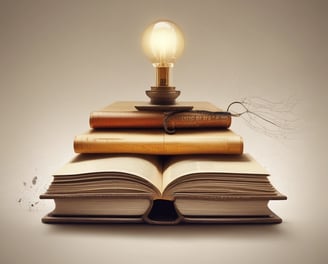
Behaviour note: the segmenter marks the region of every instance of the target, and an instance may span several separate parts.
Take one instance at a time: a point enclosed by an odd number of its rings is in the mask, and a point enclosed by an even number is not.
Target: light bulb
[[[167,20],[157,21],[148,26],[143,35],[142,43],[144,51],[146,55],[152,63],[154,67],[173,67],[176,60],[182,53],[184,48],[184,38],[182,33],[178,26],[174,23]]]
[[[170,68],[173,67],[177,59],[182,53],[184,49],[184,38],[182,33],[178,26],[174,22],[167,20],[161,20],[155,22],[148,26],[144,32],[142,39],[142,44],[144,52],[156,69],[156,86],[152,86],[150,91],[146,91],[146,93],[151,99],[151,104],[158,104],[162,105],[175,104],[175,99],[179,96],[180,92],[175,90],[176,87],[170,86],[169,78]]]

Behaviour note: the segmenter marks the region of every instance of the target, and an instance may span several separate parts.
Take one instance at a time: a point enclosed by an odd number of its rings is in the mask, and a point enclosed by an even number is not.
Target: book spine
[[[138,113],[132,112],[126,111],[128,112],[103,112],[100,111],[96,112],[91,112],[89,120],[90,127],[95,129],[100,128],[136,128],[140,127],[141,128],[154,127],[154,128],[163,126],[163,114],[159,113],[143,112]]]
[[[89,119],[90,127],[95,129],[100,128],[158,128],[162,127],[165,120],[168,128],[199,128],[203,127],[214,128],[229,128],[231,124],[231,115],[222,113],[223,114],[218,114],[207,112],[187,112],[175,113],[167,117],[165,113],[147,112],[104,112],[98,111],[96,112],[92,112]]]
[[[140,140],[137,138],[133,139],[108,137],[89,137],[85,134],[80,136],[76,136],[74,140],[74,151],[77,153],[125,153],[138,154],[161,155],[173,155],[196,154],[235,154],[239,155],[243,153],[243,141],[241,137],[237,136],[223,140],[214,138],[206,138],[203,140],[199,140],[199,138],[190,138],[183,140],[177,138],[173,140],[166,138],[163,140],[154,140],[150,137],[149,140]]]

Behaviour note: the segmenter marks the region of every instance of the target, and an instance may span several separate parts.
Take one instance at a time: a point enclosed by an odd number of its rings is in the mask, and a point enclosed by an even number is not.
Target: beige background
[[[223,1],[163,1],[155,0],[123,1],[6,1],[0,0],[0,104],[1,124],[0,245],[0,263],[175,263],[327,263],[327,169],[326,155],[327,143],[327,67],[328,53],[327,47],[328,1],[245,1],[241,0]],[[208,100],[224,108],[232,101],[244,98],[260,97],[277,102],[286,102],[291,98],[296,104],[293,110],[293,132],[288,139],[278,139],[253,130],[241,119],[234,119],[232,128],[245,138],[245,151],[250,153],[271,172],[273,184],[290,199],[272,203],[271,208],[284,219],[284,224],[269,226],[105,226],[52,226],[41,224],[40,218],[54,207],[51,201],[36,202],[38,196],[50,182],[52,173],[73,156],[72,140],[74,136],[88,129],[89,112],[116,100],[148,100],[143,92],[154,83],[154,70],[143,54],[140,45],[141,33],[148,24],[158,18],[170,18],[182,26],[186,39],[186,50],[174,69],[173,82],[182,93],[180,100]],[[37,184],[31,183],[36,175]]]

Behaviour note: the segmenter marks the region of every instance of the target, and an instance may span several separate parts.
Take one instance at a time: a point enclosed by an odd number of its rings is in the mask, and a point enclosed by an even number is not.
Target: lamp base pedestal
[[[171,86],[152,86],[151,89],[146,91],[146,95],[151,99],[149,104],[135,106],[136,109],[142,111],[187,111],[191,110],[194,106],[177,104],[175,100],[180,94],[180,91],[175,90],[175,87]]]
[[[175,87],[171,86],[152,86],[151,89],[146,91],[146,95],[151,99],[151,104],[158,105],[174,105],[175,103],[175,99],[180,95],[180,91],[175,90]]]

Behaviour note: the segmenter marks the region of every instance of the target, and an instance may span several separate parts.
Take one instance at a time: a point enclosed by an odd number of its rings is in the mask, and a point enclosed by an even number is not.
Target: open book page
[[[100,173],[111,173],[119,175],[126,174],[135,175],[147,181],[153,185],[160,191],[162,188],[162,165],[160,160],[156,156],[136,155],[118,155],[95,154],[91,155],[85,154],[81,154],[65,165],[54,174],[54,176],[63,176],[85,174],[91,174],[96,175]]]
[[[206,174],[217,174],[250,175],[261,175],[268,176],[268,172],[248,154],[241,155],[201,155],[179,156],[175,156],[169,159],[168,160],[164,168],[163,175],[163,191],[171,183],[178,180],[183,176],[193,174],[204,174],[204,178]],[[198,176],[201,177],[202,175]]]

